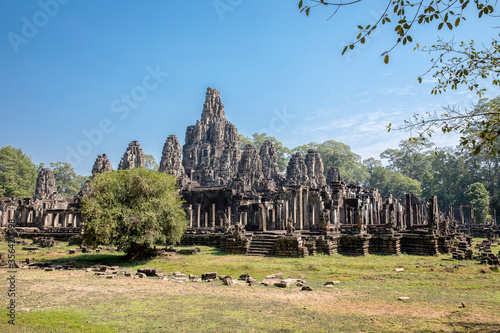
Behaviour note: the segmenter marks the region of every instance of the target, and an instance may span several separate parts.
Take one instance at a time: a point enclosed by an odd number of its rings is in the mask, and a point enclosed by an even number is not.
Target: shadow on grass
[[[500,332],[500,327],[498,324],[484,323],[459,322],[454,322],[449,324],[454,328],[458,328],[467,332]]]
[[[70,261],[76,261],[76,265],[95,265],[99,264],[132,268],[138,266],[145,265],[152,260],[162,258],[168,259],[168,257],[164,257],[160,255],[156,256],[152,256],[144,259],[130,260],[125,253],[90,253],[88,254],[83,254],[44,260],[52,262],[55,265],[61,265],[66,264]],[[227,255],[218,248],[212,247],[203,247],[203,253],[207,255],[218,256],[223,256]],[[182,248],[189,248],[187,247],[179,247]]]
[[[130,261],[126,255],[122,254],[105,253],[103,254],[84,254],[68,257],[46,260],[51,262],[55,265],[59,265],[66,264],[70,261],[76,261],[76,265],[94,265],[98,264],[109,265],[114,265],[122,267],[133,267],[146,264],[147,263],[154,258],[147,259],[141,260]]]

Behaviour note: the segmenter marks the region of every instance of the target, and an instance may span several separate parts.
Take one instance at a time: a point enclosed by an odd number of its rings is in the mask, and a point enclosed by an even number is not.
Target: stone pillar
[[[276,210],[274,206],[271,210],[271,226],[272,230],[276,230]]]
[[[226,217],[228,221],[229,225],[231,225],[232,224],[231,219],[231,206],[227,206],[229,207],[226,207]]]
[[[409,229],[413,224],[413,216],[411,200],[411,193],[410,195],[409,193],[405,195],[406,201],[405,217],[406,221],[406,228]]]
[[[261,204],[259,204],[258,209],[258,216],[259,226],[259,230],[264,231],[268,230],[267,229],[266,212],[266,211],[265,207]]]
[[[208,227],[208,212],[204,212],[204,220],[203,227],[206,227],[204,228]]]
[[[428,221],[428,225],[430,228],[434,228],[438,226],[439,217],[439,213],[437,200],[437,196],[431,196],[430,200],[429,201],[429,205],[428,210],[429,208]]]
[[[296,224],[298,230],[303,230],[304,225],[303,214],[304,216],[303,211],[304,209],[303,202],[302,187],[299,187],[297,201],[297,214],[298,220]]]
[[[302,196],[302,207],[303,213],[302,228],[300,229],[310,229],[311,224],[309,220],[310,216],[309,211],[310,207],[309,202],[309,193],[307,187],[305,190],[301,190]]]
[[[188,210],[189,228],[192,228],[193,226],[193,212],[192,205],[189,205]]]
[[[197,227],[201,227],[201,204],[197,204],[197,219],[196,224],[197,222]]]
[[[210,227],[213,228],[215,228],[216,222],[216,217],[215,204],[212,204],[211,207],[211,219],[210,223],[211,223]]]
[[[282,223],[282,230],[286,230],[289,214],[289,204],[288,200],[285,200],[284,203],[284,211],[282,215],[283,216]]]

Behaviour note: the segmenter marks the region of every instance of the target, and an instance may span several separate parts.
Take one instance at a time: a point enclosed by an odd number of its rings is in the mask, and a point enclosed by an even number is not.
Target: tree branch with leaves
[[[416,25],[426,26],[438,24],[431,28],[438,32],[445,28],[451,31],[459,26],[470,15],[477,14],[478,18],[493,17],[495,8],[498,4],[498,0],[387,0],[384,9],[375,24],[366,26],[358,25],[359,32],[353,42],[344,47],[342,54],[351,51],[361,44],[365,44],[368,37],[382,25],[394,23],[395,42],[381,54],[385,63],[389,63],[389,53],[398,46],[414,43],[411,33]],[[430,73],[437,81],[437,85],[431,89],[431,94],[441,94],[448,89],[455,90],[463,86],[476,93],[480,99],[486,91],[485,85],[489,84],[494,87],[500,86],[500,48],[497,32],[488,43],[477,44],[474,40],[457,42],[453,39],[448,41],[438,37],[435,45],[423,46],[416,42],[414,50],[436,55],[431,61],[431,67],[417,79],[422,84],[422,78]],[[445,133],[454,131],[461,134],[460,144],[463,149],[470,149],[475,155],[484,149],[491,155],[499,154],[492,143],[496,141],[500,133],[500,120],[498,102],[480,100],[476,106],[470,109],[461,110],[454,106],[444,107],[445,111],[442,115],[429,112],[422,116],[416,114],[413,118],[394,128],[399,130],[416,131],[418,135],[409,141],[423,142],[434,133],[435,129],[439,128]],[[363,0],[349,1],[299,0],[298,8],[309,17],[311,10],[321,7],[334,8],[329,19],[338,14],[343,7],[362,4]],[[393,127],[389,124],[389,132]]]

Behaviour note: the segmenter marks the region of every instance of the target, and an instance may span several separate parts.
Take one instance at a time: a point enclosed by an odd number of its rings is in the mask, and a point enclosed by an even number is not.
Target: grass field
[[[234,255],[222,255],[216,248],[202,247],[201,253],[194,255],[176,255],[145,261],[129,262],[123,261],[123,253],[101,253],[68,255],[68,246],[62,244],[61,248],[42,249],[40,253],[29,253],[16,246],[16,260],[34,257],[36,261],[50,260],[60,264],[73,259],[79,264],[107,263],[125,268],[158,267],[167,272],[180,271],[197,275],[212,271],[235,277],[248,272],[259,281],[269,274],[283,272],[285,277],[304,278],[315,291],[301,291],[299,287],[285,288],[241,285],[225,286],[220,281],[179,283],[156,278],[136,279],[125,277],[105,279],[85,270],[67,270],[48,272],[40,270],[17,269],[16,294],[16,327],[7,323],[7,296],[2,307],[0,332],[286,332],[500,332],[500,272],[481,273],[483,266],[474,261],[443,261],[451,256],[427,257],[405,255],[353,257],[339,255],[331,256],[320,255],[303,258],[253,257]],[[0,269],[1,293],[7,295],[7,269]],[[324,283],[330,280],[342,281],[333,288],[325,288]],[[7,243],[0,243],[0,252],[6,252]],[[444,269],[461,265],[452,272]],[[410,298],[403,301],[397,299],[402,295]],[[394,268],[404,268],[404,272],[396,272]]]

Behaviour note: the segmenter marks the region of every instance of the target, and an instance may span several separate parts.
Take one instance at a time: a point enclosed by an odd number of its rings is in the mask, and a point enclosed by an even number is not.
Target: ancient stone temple
[[[34,197],[38,199],[45,199],[54,197],[58,195],[57,187],[54,175],[51,168],[42,168],[39,172],[38,176],[37,176],[35,193]]]
[[[9,221],[13,221],[18,231],[23,231],[26,236],[33,234],[39,236],[60,236],[64,239],[74,234],[78,234],[83,221],[80,212],[78,199],[75,197],[64,197],[58,193],[56,181],[53,173],[50,168],[42,168],[39,172],[36,183],[35,195],[31,198],[0,198],[0,230],[8,226]]]
[[[118,167],[118,170],[127,170],[135,168],[145,168],[144,154],[140,145],[137,141],[132,141],[128,146],[126,151],[123,156]]]
[[[98,155],[98,156],[93,166],[92,171],[92,175],[105,173],[106,172],[112,172],[113,168],[106,154],[101,154],[103,155]]]
[[[185,175],[183,164],[182,166],[182,149],[178,139],[175,135],[170,135],[167,139],[164,145],[161,159],[159,167],[160,172],[168,173],[178,177]]]
[[[254,255],[304,256],[319,253],[332,254],[364,255],[368,253],[397,255],[401,253],[424,255],[453,252],[452,242],[459,238],[465,243],[464,232],[498,236],[500,232],[498,224],[477,228],[472,225],[475,221],[473,208],[463,204],[458,210],[458,221],[451,206],[445,213],[439,211],[437,196],[424,200],[409,193],[403,198],[381,197],[377,189],[368,189],[355,184],[346,184],[338,168],[331,167],[325,181],[323,160],[317,150],[309,150],[304,158],[298,153],[291,155],[285,176],[280,173],[276,149],[271,142],[265,140],[259,151],[252,145],[241,147],[236,127],[227,120],[219,91],[208,87],[200,119],[186,130],[185,144],[182,148],[176,136],[170,135],[164,144],[159,170],[176,176],[181,194],[185,201],[183,206],[189,225],[181,243],[219,246],[224,252]],[[64,198],[58,195],[54,177],[50,169],[42,169],[37,179],[35,198],[0,198],[0,228],[5,228],[9,220],[15,220],[19,227],[37,229],[37,232],[69,234],[80,232],[83,221],[79,209],[82,198],[91,189],[84,187],[78,197]],[[133,141],[129,145],[119,164],[119,170],[144,167],[144,155],[138,141]],[[113,171],[107,155],[98,155],[92,171],[92,175]],[[468,251],[465,244],[461,251]]]
[[[183,165],[187,176],[203,186],[210,186],[225,185],[237,174],[239,161],[241,156],[240,142],[236,127],[228,121],[225,117],[224,105],[222,104],[220,94],[216,89],[208,88],[207,90],[201,118],[196,124],[187,128],[186,133],[185,143],[183,147]]]

